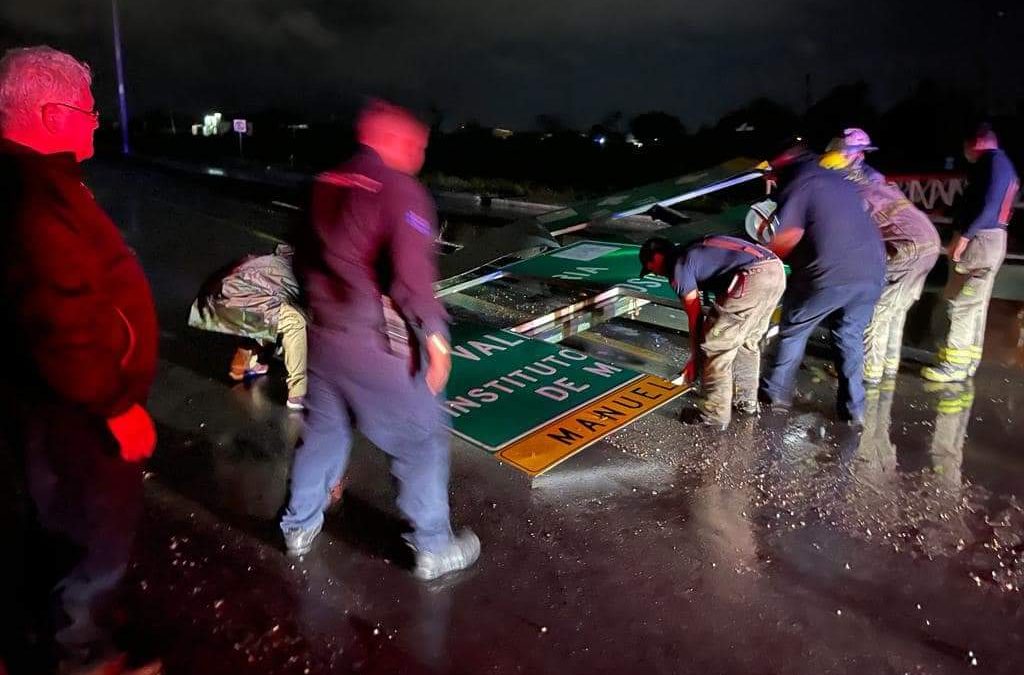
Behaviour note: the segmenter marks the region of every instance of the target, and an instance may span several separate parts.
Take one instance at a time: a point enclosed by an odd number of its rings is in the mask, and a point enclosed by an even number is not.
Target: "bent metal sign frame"
[[[597,360],[575,349],[530,339],[510,331],[457,322],[452,328],[452,372],[447,387],[446,409],[455,434],[531,476],[538,476],[595,442],[652,411],[686,391],[684,387],[655,376],[640,373]]]

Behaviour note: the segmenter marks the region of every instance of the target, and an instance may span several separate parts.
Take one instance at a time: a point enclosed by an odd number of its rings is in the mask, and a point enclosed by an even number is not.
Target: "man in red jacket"
[[[111,643],[103,611],[125,573],[142,507],[142,461],[152,453],[156,439],[152,421],[143,406],[155,373],[157,357],[157,323],[153,301],[142,267],[82,181],[79,163],[93,155],[93,134],[98,125],[89,69],[67,54],[45,47],[8,50],[0,62],[0,319],[7,364],[0,376],[3,446],[13,449],[25,475],[38,526],[51,540],[70,545],[76,554],[53,592],[53,626],[62,673],[158,673],[159,663],[132,672]],[[48,555],[33,549],[31,564],[38,567]]]

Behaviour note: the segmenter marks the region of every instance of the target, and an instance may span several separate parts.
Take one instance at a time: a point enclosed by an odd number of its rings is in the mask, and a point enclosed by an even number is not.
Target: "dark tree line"
[[[814,149],[822,149],[830,138],[850,126],[864,127],[882,149],[872,160],[880,169],[892,171],[936,171],[961,162],[960,147],[965,131],[983,118],[993,122],[1010,152],[1023,165],[1024,100],[1014,109],[992,117],[973,103],[972,96],[929,81],[917,84],[904,98],[883,111],[874,104],[868,84],[861,82],[836,87],[801,114],[770,99],[758,98],[724,116],[714,124],[691,131],[677,117],[666,111],[648,111],[628,119],[615,110],[585,129],[573,129],[555,114],[538,114],[532,129],[507,135],[470,121],[444,132],[445,113],[435,105],[424,116],[434,129],[426,170],[428,175],[453,177],[495,187],[494,192],[514,192],[517,185],[541,186],[583,194],[607,191],[651,181],[710,166],[735,157],[761,159],[784,138],[801,133]],[[294,116],[278,109],[250,117],[255,133],[244,139],[245,161],[308,171],[327,166],[354,147],[350,134],[351,110],[325,122],[296,129]],[[215,138],[192,138],[189,121],[172,113],[155,111],[134,120],[132,130],[139,152],[208,160],[239,161],[237,137],[231,133]]]

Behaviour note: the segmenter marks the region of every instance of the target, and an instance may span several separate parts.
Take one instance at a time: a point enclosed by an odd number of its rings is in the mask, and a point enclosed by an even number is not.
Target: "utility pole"
[[[119,13],[117,0],[111,0],[113,34],[116,70],[118,86],[119,113],[122,141],[122,153],[127,157],[130,153],[130,148],[128,122],[128,116],[122,47]]]

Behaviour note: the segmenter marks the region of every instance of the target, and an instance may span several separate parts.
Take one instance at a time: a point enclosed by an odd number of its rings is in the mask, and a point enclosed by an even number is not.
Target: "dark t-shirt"
[[[695,290],[707,291],[718,294],[725,292],[736,273],[750,266],[776,257],[772,252],[756,244],[732,237],[722,236],[713,236],[691,245],[680,253],[675,265],[672,281],[673,289],[682,297]],[[728,248],[712,245],[716,243],[725,244]]]
[[[884,249],[877,227],[866,212],[863,201],[854,184],[847,180],[842,173],[822,168],[812,157],[792,167],[784,179],[777,212],[779,220],[778,234],[793,228],[804,229],[804,235],[787,259],[792,268],[790,286],[817,289],[837,286],[870,283],[883,285],[885,265]]]
[[[969,172],[967,186],[954,222],[954,227],[963,233],[967,238],[971,238],[983,230],[1005,228],[1010,219],[1014,202],[1019,186],[1019,180],[1015,170],[1007,155],[1001,150],[997,149],[983,152],[977,162],[973,164]]]
[[[412,177],[389,168],[373,150],[364,147],[356,156],[337,168],[319,175],[313,189],[310,229],[296,251],[296,271],[306,293],[313,324],[332,329],[380,329],[385,323],[382,294],[389,296],[404,319],[425,332],[447,334],[447,312],[434,295],[433,284],[437,280],[436,259],[433,242],[436,234],[436,211],[429,193]]]

